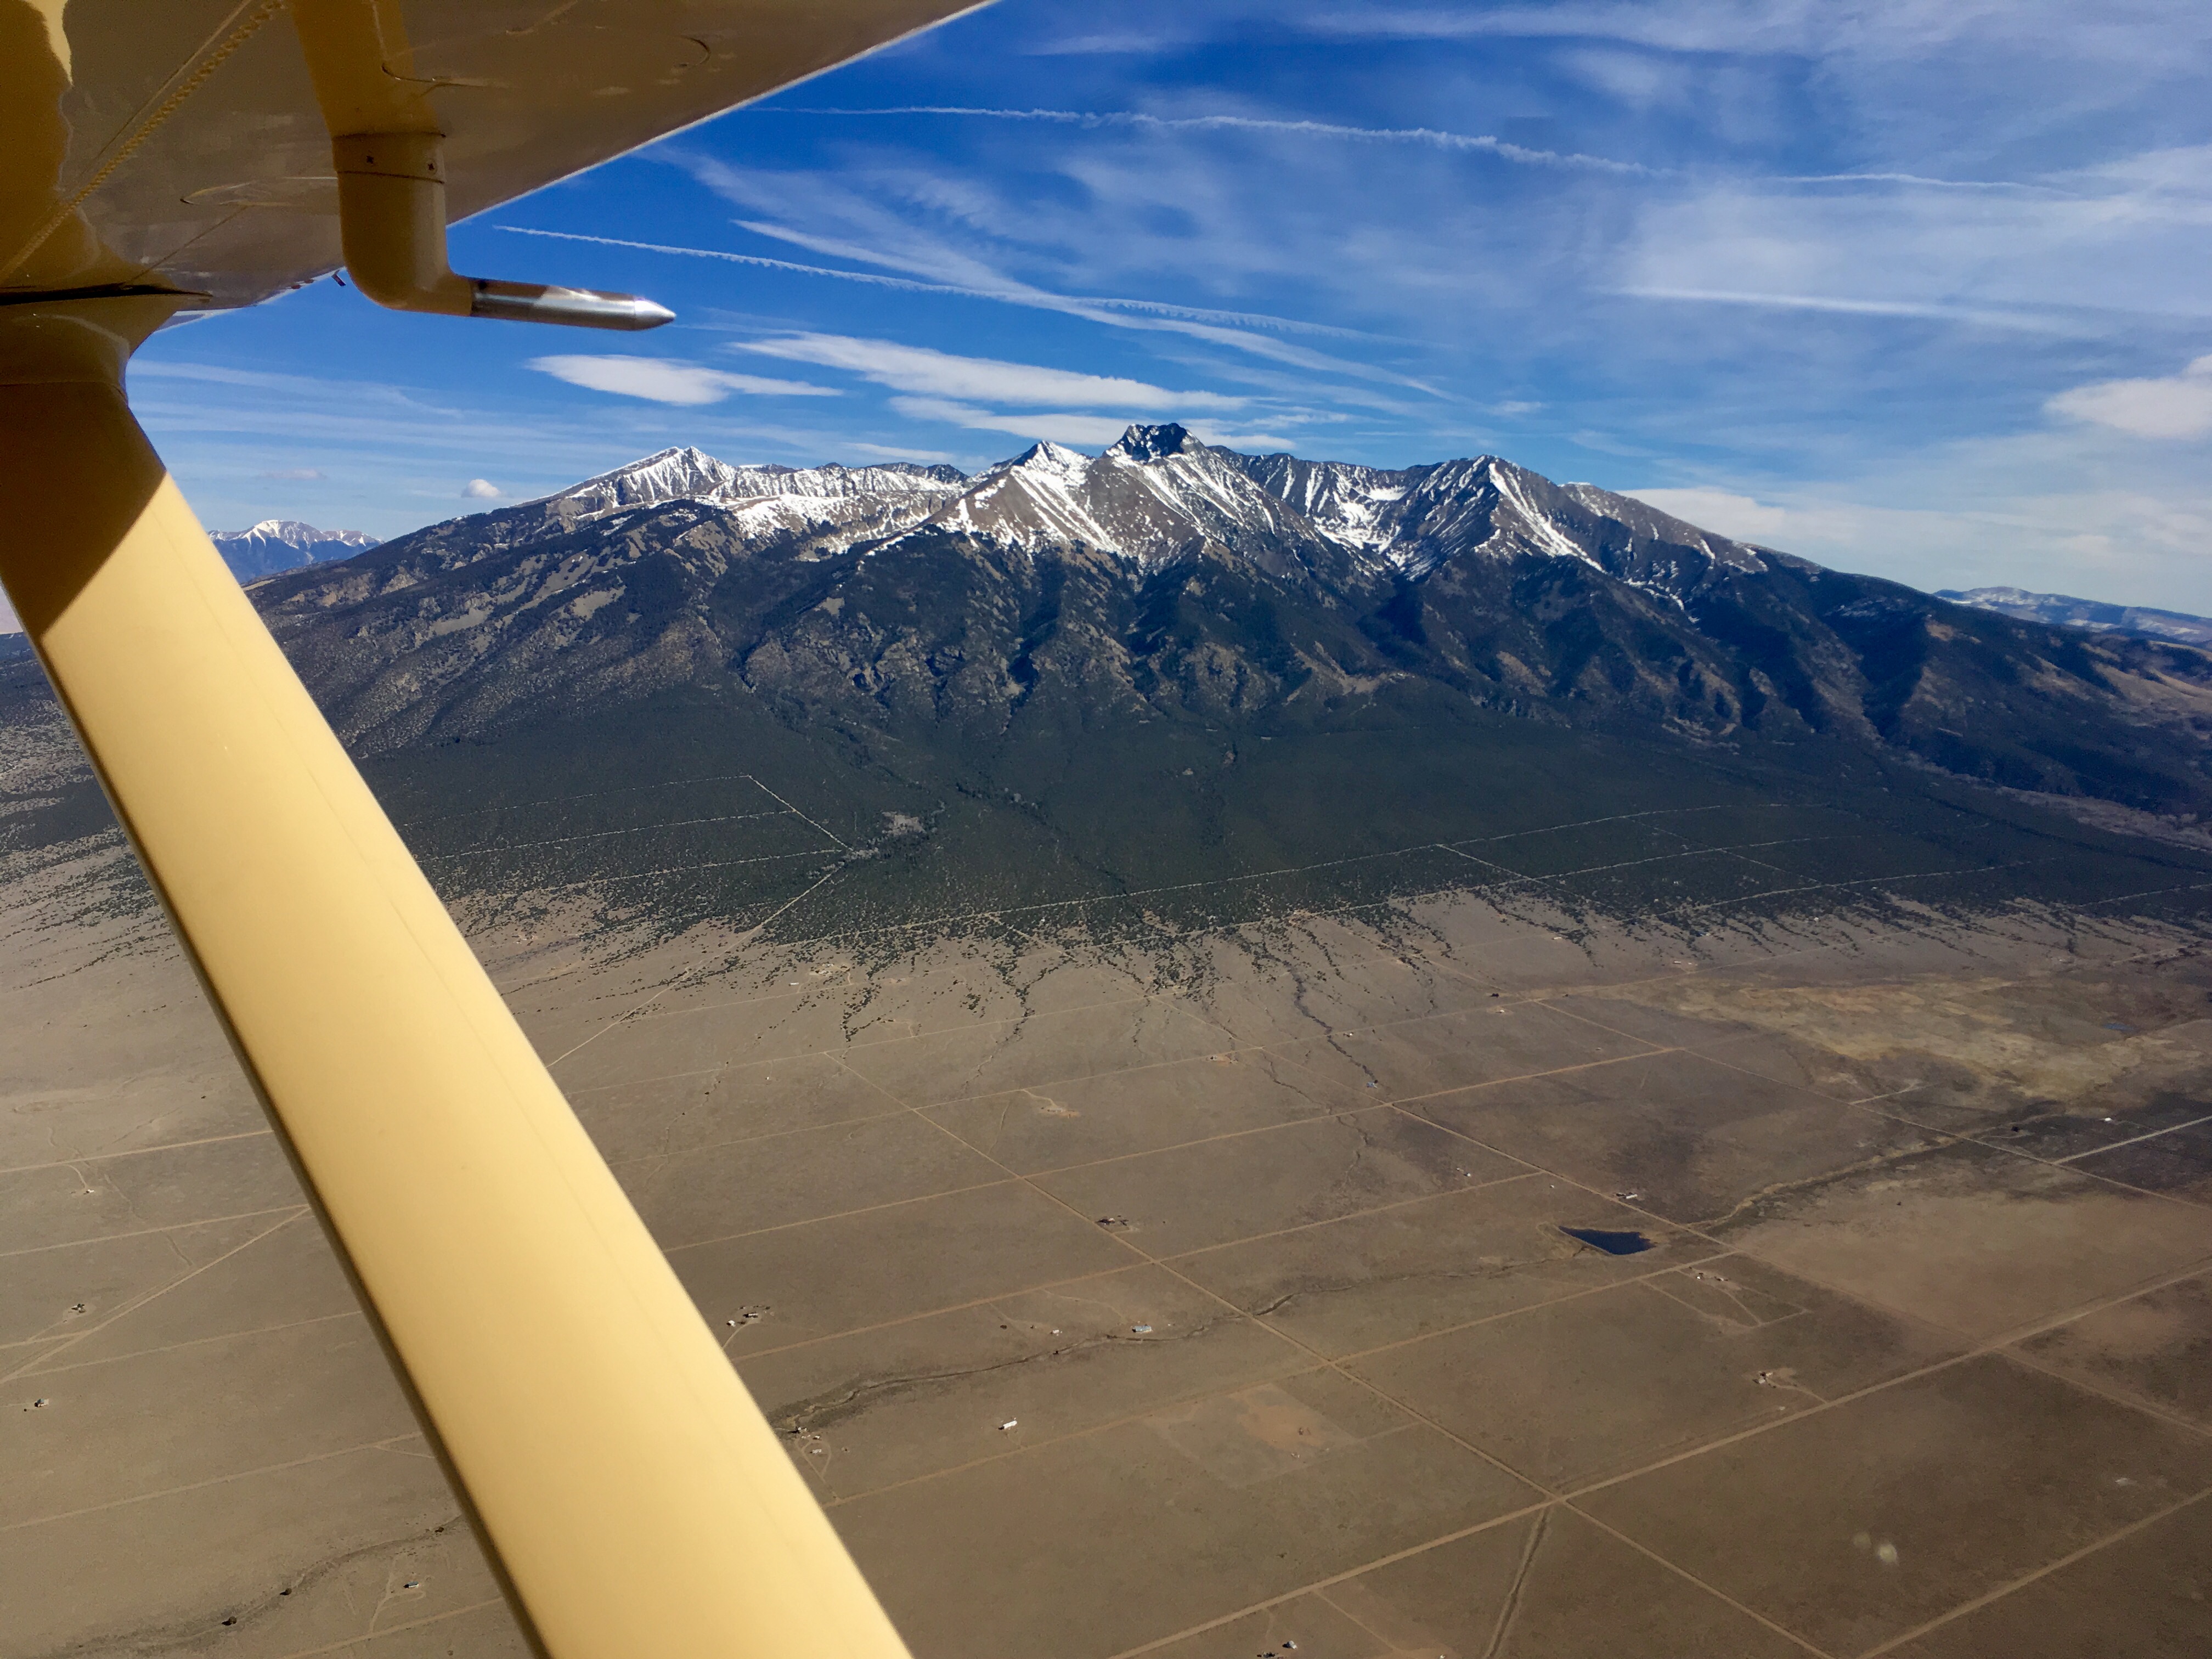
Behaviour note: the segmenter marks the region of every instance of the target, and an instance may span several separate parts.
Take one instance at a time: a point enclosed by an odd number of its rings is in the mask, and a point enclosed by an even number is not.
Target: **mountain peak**
[[[989,470],[986,475],[1018,471],[1043,474],[1070,484],[1077,482],[1092,464],[1090,456],[1048,441],[1036,443],[1023,453]]]
[[[633,471],[666,462],[680,462],[685,465],[703,468],[717,468],[724,464],[693,445],[682,445],[671,447],[635,461],[616,471]]]
[[[640,506],[682,498],[709,495],[727,484],[738,471],[691,445],[665,448],[586,480],[556,494],[552,499],[588,503],[592,511],[620,506]]]
[[[363,550],[378,544],[376,539],[360,532],[349,530],[324,530],[301,520],[272,518],[262,520],[244,531],[215,531],[209,533],[216,543],[279,542],[293,547],[306,548],[325,543],[338,543]]]
[[[1182,424],[1171,422],[1151,425],[1132,424],[1106,453],[1140,463],[1153,461],[1201,447]]]
[[[210,531],[209,538],[234,574],[243,580],[250,580],[307,564],[343,560],[380,545],[377,538],[354,530],[325,530],[300,520],[270,518],[258,522],[242,532]]]
[[[737,470],[693,445],[672,446],[633,460],[576,484],[562,494],[573,494],[610,481],[636,478],[668,479],[720,479]]]

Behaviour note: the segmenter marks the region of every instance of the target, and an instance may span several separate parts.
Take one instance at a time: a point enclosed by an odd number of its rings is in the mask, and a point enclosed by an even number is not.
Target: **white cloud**
[[[1103,447],[1118,440],[1128,424],[1125,419],[1069,412],[1000,413],[940,398],[901,396],[891,399],[892,408],[912,419],[941,422],[975,430],[997,431],[1034,441],[1042,440],[1066,444]]]
[[[2157,3],[2110,8],[2087,28],[2076,0],[2010,0],[2009,3],[1965,3],[1959,0],[1655,0],[1564,3],[1480,8],[1455,3],[1440,8],[1370,6],[1319,11],[1301,21],[1314,32],[1362,38],[1445,40],[1499,36],[1612,40],[1672,52],[1771,53],[1812,58],[1845,56],[1876,60],[1914,58],[1960,42],[1984,50],[2023,47],[2054,55],[2057,42],[2093,60],[2111,64],[2168,63],[2208,35],[2201,9]]]
[[[23,631],[20,621],[3,594],[0,594],[0,635],[19,633]]]
[[[2195,358],[2178,376],[2115,380],[2083,386],[2053,396],[2045,406],[2051,413],[2148,438],[2185,439],[2212,434],[2212,355]]]
[[[499,500],[505,493],[489,480],[479,477],[471,479],[463,487],[459,493],[464,499],[475,500]]]
[[[1029,56],[1101,55],[1155,55],[1187,46],[1188,41],[1147,32],[1117,34],[1097,34],[1062,39],[1033,45],[1024,49]]]
[[[1811,33],[1799,16],[1807,8],[1790,0],[1774,4],[1723,0],[1723,3],[1685,5],[1565,4],[1479,9],[1454,5],[1434,9],[1416,6],[1321,10],[1303,21],[1314,33],[1366,39],[1449,40],[1492,36],[1611,40],[1677,52],[1807,50]]]
[[[1689,488],[1631,489],[1621,492],[1698,527],[1740,540],[1770,543],[1785,534],[1794,518],[1787,508],[1759,501],[1756,498],[1717,489],[1692,487]]]
[[[1066,404],[1164,413],[1193,410],[1224,410],[1242,407],[1248,399],[1210,393],[1174,391],[1133,380],[1091,374],[991,359],[963,356],[886,341],[809,333],[733,344],[732,348],[787,360],[848,370],[882,386],[907,393],[1036,405]]]
[[[1625,297],[1830,313],[1839,314],[1950,321],[1982,326],[2048,332],[2079,332],[2079,325],[2054,313],[2003,310],[1946,304],[1837,298],[1810,295],[1652,287],[1631,287],[1614,290]]]
[[[1611,485],[1694,524],[1845,569],[1885,577],[1924,590],[1999,585],[2212,615],[2212,489],[2193,477],[2178,477],[2164,453],[2100,426],[2077,425],[1928,446],[1917,455],[1859,476],[1807,482],[1741,477],[1668,489]]]
[[[1021,286],[976,287],[817,266],[732,252],[524,227],[500,225],[489,228],[519,234],[732,263],[746,266],[829,278],[905,292],[934,293],[1008,303],[1089,317],[1088,308],[1128,311],[1158,317],[1227,326],[1260,328],[1350,339],[1379,339],[1372,333],[1301,319],[1200,307],[1154,300],[1097,295],[1067,297],[1030,289]],[[774,226],[759,230],[774,240],[795,240]],[[877,256],[857,251],[849,257],[883,264]],[[746,228],[760,228],[741,221]]]
[[[846,447],[854,452],[894,461],[903,461],[923,465],[951,464],[960,458],[948,452],[880,445],[851,441]]]
[[[1007,108],[963,106],[901,106],[863,108],[787,108],[777,112],[858,117],[939,116],[1055,124],[1085,129],[1135,128],[1163,132],[1197,131],[1252,133],[1363,143],[1412,144],[1455,153],[1480,153],[1523,164],[1590,168],[1607,173],[1642,175],[1666,171],[1603,157],[1530,148],[1503,141],[1495,137],[1427,128],[1380,128],[1305,119],[1282,119],[1227,114],[1167,117],[1140,112],[1085,112],[1044,108]]]
[[[1974,188],[1903,175],[1728,181],[1645,204],[1619,255],[1620,290],[1644,297],[1956,321],[2094,336],[2135,327],[2133,313],[2168,320],[2210,315],[2197,275],[2212,258],[2212,145],[2145,152],[2107,166],[2054,173],[2008,188]]]
[[[944,169],[934,163],[927,174],[868,180],[866,187],[910,198],[889,204],[871,198],[840,173],[740,171],[708,157],[672,150],[662,153],[687,168],[701,184],[741,206],[777,213],[777,222],[750,217],[736,221],[742,228],[817,252],[904,272],[910,278],[976,293],[980,297],[1071,315],[1116,329],[1179,334],[1310,371],[1409,386],[1433,396],[1443,395],[1423,381],[1372,365],[1314,351],[1260,331],[1199,319],[1221,314],[1160,302],[1058,294],[1015,280],[975,256],[979,240],[972,213],[948,235],[909,222],[905,216],[916,192],[926,198]],[[1033,251],[1050,239],[1059,223],[1072,223],[1082,248],[1093,253],[1141,242],[1124,204],[1099,195],[1100,180],[1070,165],[1061,170],[1095,198],[1081,214],[1047,214],[1035,202],[1004,210],[1022,227],[1017,234],[1000,225],[997,235]],[[1178,246],[1176,268],[1221,264],[1214,256],[1266,245],[1218,230],[1209,248]],[[1270,259],[1310,270],[1314,262],[1304,249],[1275,249]],[[1143,169],[1156,192],[1174,197],[1176,186],[1156,161]],[[1173,202],[1174,212],[1216,217],[1213,202],[1196,204],[1187,197]],[[1328,257],[1340,264],[1344,238],[1340,222],[1334,227]],[[1310,325],[1254,318],[1268,329],[1304,332]],[[832,235],[785,222],[801,219],[836,229]]]
[[[528,367],[584,388],[670,404],[702,405],[720,402],[735,392],[763,396],[836,396],[836,390],[804,383],[737,374],[668,359],[615,355],[559,355],[531,359]]]
[[[327,476],[324,471],[313,468],[293,468],[262,471],[256,475],[259,479],[282,481],[316,481],[326,479]]]

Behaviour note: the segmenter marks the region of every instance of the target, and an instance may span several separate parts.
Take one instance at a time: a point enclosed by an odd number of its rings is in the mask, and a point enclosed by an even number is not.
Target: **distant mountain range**
[[[969,477],[947,467],[735,468],[691,448],[667,450],[544,499],[429,526],[346,561],[287,572],[257,590],[257,601],[350,742],[374,752],[691,688],[755,699],[782,718],[924,744],[990,742],[1039,723],[1072,732],[1157,720],[1283,726],[1474,707],[1558,723],[1662,732],[1699,744],[1839,742],[1992,782],[2175,812],[2212,806],[2212,657],[2173,643],[2026,622],[1723,538],[1593,485],[1560,485],[1493,456],[1396,470],[1234,453],[1163,425],[1134,427],[1097,458],[1043,444]]]
[[[261,521],[241,532],[210,532],[210,538],[234,573],[242,580],[252,580],[301,566],[346,559],[380,545],[378,539],[351,530],[325,531],[298,520],[270,519]]]
[[[2015,587],[1991,586],[1963,591],[1938,590],[1939,598],[2025,620],[2212,647],[2212,618],[2150,608],[2118,605],[2063,595],[2030,592]]]

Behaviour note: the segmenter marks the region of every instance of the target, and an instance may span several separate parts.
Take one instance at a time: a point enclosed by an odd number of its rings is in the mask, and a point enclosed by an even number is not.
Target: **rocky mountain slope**
[[[380,544],[375,538],[351,530],[325,531],[298,520],[271,519],[261,521],[241,532],[210,532],[210,538],[233,571],[242,580],[250,580],[305,565],[346,559]]]
[[[2212,618],[2146,607],[2118,605],[2063,595],[2033,592],[2009,586],[1991,586],[1964,591],[1938,589],[1938,598],[2026,620],[2212,648]]]
[[[665,452],[546,499],[431,526],[342,563],[289,572],[258,588],[257,600],[350,742],[373,752],[694,686],[755,700],[785,719],[911,741],[993,741],[1026,726],[1081,732],[1127,720],[1280,728],[1478,708],[1547,721],[1668,732],[1702,744],[1837,742],[2008,786],[2186,813],[2212,804],[2212,657],[2182,646],[2021,622],[1717,536],[1591,485],[1559,485],[1492,456],[1391,471],[1212,448],[1174,425],[1135,428],[1096,459],[1045,444],[969,478],[945,467],[733,468],[690,449]]]

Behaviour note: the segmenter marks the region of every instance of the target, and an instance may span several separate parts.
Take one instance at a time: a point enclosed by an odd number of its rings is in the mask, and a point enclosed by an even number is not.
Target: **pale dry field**
[[[1085,936],[1019,915],[775,946],[702,933],[648,948],[576,947],[556,924],[478,940],[514,1006],[921,1659],[1705,1659],[1796,1655],[2136,1659],[2212,1647],[2212,963],[2187,934],[2117,914],[1740,929],[1690,943],[1573,927],[1452,892],[1254,928]],[[316,1225],[178,955],[143,918],[56,923],[60,869],[8,888],[0,1045],[0,1656],[494,1656],[525,1650]],[[1565,1228],[1639,1241],[1614,1255]]]

